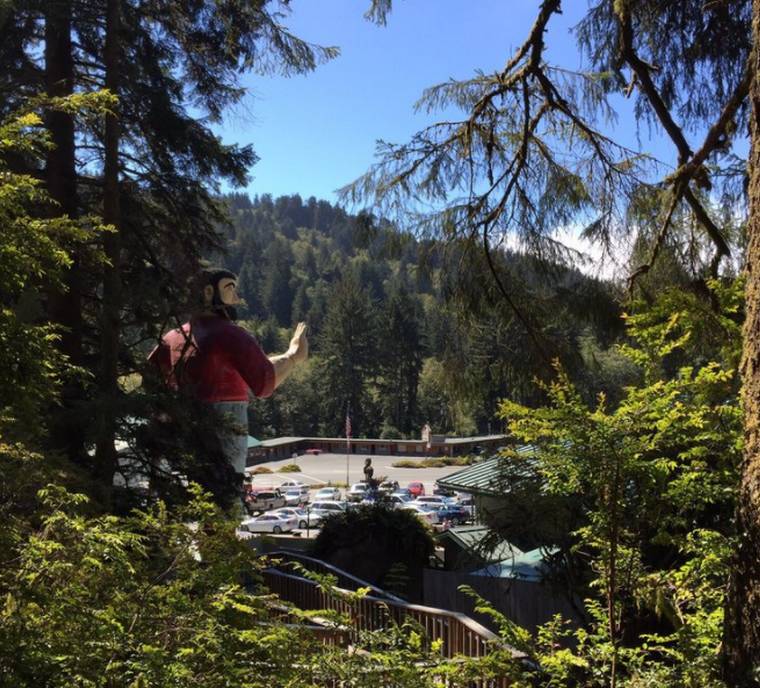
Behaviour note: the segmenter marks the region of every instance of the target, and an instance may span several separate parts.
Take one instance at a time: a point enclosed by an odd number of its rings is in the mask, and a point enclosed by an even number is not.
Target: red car
[[[305,454],[314,455],[318,455],[321,453],[321,449],[317,448],[310,448],[305,450]]]
[[[408,484],[408,489],[414,498],[425,495],[425,489],[423,483],[418,481],[413,481]]]

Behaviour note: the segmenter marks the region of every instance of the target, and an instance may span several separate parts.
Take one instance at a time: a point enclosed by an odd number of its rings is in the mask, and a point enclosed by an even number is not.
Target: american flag
[[[345,423],[345,429],[346,437],[348,440],[351,436],[352,429],[351,422],[350,413],[348,409],[347,408]]]

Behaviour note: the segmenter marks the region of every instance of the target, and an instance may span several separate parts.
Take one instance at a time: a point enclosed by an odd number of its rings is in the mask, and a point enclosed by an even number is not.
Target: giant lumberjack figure
[[[201,310],[180,328],[167,333],[149,357],[160,369],[167,383],[174,388],[181,387],[210,408],[217,418],[216,429],[217,451],[231,466],[237,476],[236,490],[240,493],[246,464],[248,428],[247,410],[250,394],[260,398],[269,396],[309,354],[305,323],[299,323],[286,353],[272,356],[265,355],[254,337],[233,322],[237,319],[236,306],[241,303],[237,293],[237,276],[225,269],[205,269],[202,277]]]

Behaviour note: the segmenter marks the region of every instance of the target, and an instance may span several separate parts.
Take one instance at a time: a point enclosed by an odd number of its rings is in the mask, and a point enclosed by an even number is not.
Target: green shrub
[[[476,457],[469,455],[463,455],[465,456],[451,458],[449,463],[446,465],[465,466],[471,465],[477,461]]]
[[[470,465],[475,462],[475,458],[469,455],[458,457],[431,457],[422,459],[417,461],[406,459],[394,462],[390,465],[397,468],[437,468],[449,466],[465,466]]]
[[[287,464],[278,470],[280,472],[286,473],[303,472],[300,466],[294,463]]]
[[[429,458],[425,459],[421,462],[421,466],[428,468],[437,468],[444,467],[450,465],[446,459],[440,458]]]
[[[414,599],[420,595],[423,570],[434,551],[434,542],[430,528],[409,511],[389,509],[381,504],[366,506],[331,516],[324,521],[319,535],[314,544],[314,555],[373,584],[380,585],[386,584],[387,575],[395,591]]]
[[[249,473],[254,474],[268,474],[272,473],[272,471],[269,467],[261,466],[254,469],[254,470]]]

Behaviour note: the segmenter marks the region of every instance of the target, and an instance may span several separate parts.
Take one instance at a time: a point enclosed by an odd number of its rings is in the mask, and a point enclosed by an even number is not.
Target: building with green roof
[[[579,507],[577,501],[567,497],[549,493],[542,476],[536,469],[535,448],[529,444],[512,448],[497,455],[464,468],[437,481],[438,486],[460,493],[467,493],[473,496],[477,520],[500,534],[504,540],[524,551],[533,550],[542,546],[551,546],[566,542],[568,535],[568,524],[573,522],[573,511]]]

